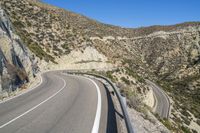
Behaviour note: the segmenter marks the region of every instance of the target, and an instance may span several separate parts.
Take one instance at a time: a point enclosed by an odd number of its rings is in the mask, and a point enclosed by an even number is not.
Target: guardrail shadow
[[[106,133],[118,133],[117,121],[116,114],[118,114],[118,111],[117,113],[113,102],[111,96],[112,95],[109,91],[105,84],[104,85],[106,91],[108,106],[108,113],[107,122],[107,126]]]

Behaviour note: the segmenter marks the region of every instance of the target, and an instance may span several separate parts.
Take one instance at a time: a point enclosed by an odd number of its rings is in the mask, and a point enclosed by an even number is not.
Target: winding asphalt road
[[[155,98],[155,112],[162,118],[168,118],[169,116],[170,107],[170,103],[168,97],[161,88],[154,83],[148,80],[146,80],[147,83],[153,90]]]
[[[114,106],[112,101],[110,97],[109,91],[105,88],[103,84],[98,81],[93,80],[85,77],[68,75],[64,74],[59,71],[55,71],[53,72],[47,72],[42,75],[42,81],[40,85],[34,89],[24,94],[0,104],[0,133],[98,133],[96,132],[103,133],[109,132],[114,133],[118,132],[117,125],[117,121]]]

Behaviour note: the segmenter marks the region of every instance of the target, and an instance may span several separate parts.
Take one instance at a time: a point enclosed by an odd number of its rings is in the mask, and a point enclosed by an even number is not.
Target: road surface
[[[40,85],[34,89],[24,94],[0,104],[0,133],[66,133],[102,133],[111,132],[113,133],[118,132],[116,116],[114,106],[110,96],[109,91],[105,88],[103,84],[99,82],[85,77],[68,75],[64,74],[59,71],[55,71],[53,72],[49,72],[42,74],[42,81]]]
[[[155,98],[155,113],[156,113],[162,118],[167,118],[169,117],[170,103],[168,97],[161,88],[154,83],[148,80],[146,80],[147,83],[153,90]]]

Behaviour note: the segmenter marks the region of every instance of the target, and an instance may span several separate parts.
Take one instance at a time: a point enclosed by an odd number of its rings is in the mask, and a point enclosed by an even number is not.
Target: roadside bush
[[[185,133],[191,133],[190,129],[184,126],[181,126],[181,128],[184,132]]]
[[[24,28],[24,23],[19,21],[14,21],[13,24],[15,27],[20,28]]]
[[[165,126],[170,130],[174,130],[174,128],[170,121],[167,119],[166,118],[162,119],[160,117],[160,119]]]
[[[189,126],[190,124],[190,120],[189,119],[185,117],[181,117],[183,120],[185,124]]]
[[[107,71],[106,73],[106,77],[108,77],[111,81],[115,81],[114,77],[112,75],[112,71]]]
[[[124,77],[121,77],[121,79],[125,84],[130,85],[130,81]]]
[[[132,77],[137,79],[139,82],[144,83],[146,81],[144,79],[131,69],[127,67],[125,69],[127,74]]]
[[[69,49],[69,45],[65,43],[66,44],[61,45],[62,48],[65,49],[64,55],[65,53],[66,55],[70,53],[72,51]]]

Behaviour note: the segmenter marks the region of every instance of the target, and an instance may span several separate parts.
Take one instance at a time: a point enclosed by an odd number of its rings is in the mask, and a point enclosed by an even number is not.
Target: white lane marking
[[[66,84],[65,80],[63,78],[57,77],[64,81],[64,84],[62,88],[58,91],[45,100],[33,107],[22,114],[18,116],[4,124],[0,126],[0,129],[6,126],[15,121],[21,117],[27,114],[40,106],[54,97],[65,88]]]
[[[89,78],[85,77],[87,79],[91,81],[95,86],[97,90],[97,95],[98,99],[97,106],[96,114],[93,126],[91,133],[98,133],[99,129],[100,122],[101,112],[101,94],[99,86],[97,85],[95,81]]]
[[[90,81],[95,85],[97,92],[97,98],[98,96],[97,100],[98,99],[97,103],[97,107],[96,114],[94,122],[91,133],[98,133],[99,129],[101,114],[101,103],[102,105],[101,100],[101,94],[99,86],[97,85],[95,81],[89,78],[83,76],[79,76],[86,79]],[[70,76],[67,74],[62,74],[65,75]]]
[[[25,91],[15,96],[8,98],[5,100],[0,101],[0,104],[4,103],[18,97],[23,95],[33,90],[39,86],[40,86],[43,81],[43,78],[40,76],[44,73],[41,73],[39,76],[40,80],[39,84],[38,84],[34,87],[30,89],[28,89]]]

